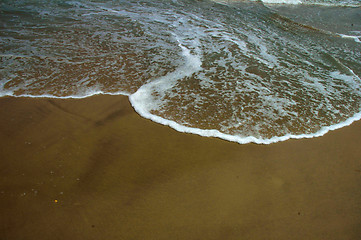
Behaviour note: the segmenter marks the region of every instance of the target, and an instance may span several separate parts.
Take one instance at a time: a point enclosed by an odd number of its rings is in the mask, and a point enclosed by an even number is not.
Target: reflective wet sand
[[[241,145],[217,139],[184,134],[142,118],[133,111],[126,96],[94,96],[84,99],[0,98],[0,239],[238,239],[357,239],[361,234],[361,151],[360,122],[314,139],[294,140],[268,145],[247,144]]]

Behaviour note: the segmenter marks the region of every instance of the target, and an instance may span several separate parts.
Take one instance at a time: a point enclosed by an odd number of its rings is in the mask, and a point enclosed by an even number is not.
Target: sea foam
[[[285,20],[263,5],[256,3],[239,4],[232,7],[211,3],[207,1],[145,1],[140,4],[134,0],[117,3],[109,2],[79,4],[72,2],[62,5],[51,3],[45,5],[34,2],[30,12],[28,3],[19,1],[15,7],[16,12],[4,11],[4,19],[9,27],[0,36],[5,49],[0,55],[2,62],[0,89],[1,96],[63,98],[83,98],[99,94],[126,95],[134,108],[141,116],[171,127],[179,131],[241,143],[254,143],[267,144],[290,139],[309,138],[321,136],[329,131],[348,125],[360,118],[361,100],[360,57],[358,32],[351,32],[347,35],[338,35],[305,27],[295,22]],[[23,18],[19,11],[28,11],[32,18]],[[276,1],[280,3],[297,3],[300,1]]]
[[[135,93],[130,95],[129,98],[131,104],[137,113],[143,117],[153,121],[170,127],[180,132],[189,133],[207,137],[213,137],[241,144],[253,143],[262,144],[270,144],[291,139],[313,138],[322,136],[329,132],[349,125],[361,119],[361,112],[356,113],[351,117],[340,123],[322,127],[317,132],[308,134],[288,134],[281,136],[275,136],[267,139],[254,137],[255,136],[243,136],[227,134],[215,129],[202,129],[183,125],[172,120],[167,119],[151,113],[152,111],[157,110],[162,103],[155,99],[152,94],[155,92],[159,95],[170,89],[181,79],[187,76],[189,76],[201,70],[201,56],[191,54],[189,49],[179,43],[179,46],[182,50],[182,54],[186,63],[175,71],[148,83],[139,88]],[[351,78],[338,72],[331,73],[332,77],[340,79],[344,81],[348,81],[354,84]],[[360,81],[359,77],[350,69],[348,70]],[[321,85],[318,82],[317,85]]]
[[[349,35],[342,34],[338,34],[340,37],[348,39],[353,39],[355,42],[360,43],[361,43],[361,35],[357,36]]]

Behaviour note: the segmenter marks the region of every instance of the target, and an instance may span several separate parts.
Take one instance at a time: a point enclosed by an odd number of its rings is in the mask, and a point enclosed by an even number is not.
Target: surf
[[[348,125],[360,119],[361,103],[360,59],[361,55],[359,40],[357,36],[322,29],[283,15],[276,8],[265,6],[266,2],[229,1],[221,4],[210,1],[129,1],[107,2],[67,1],[63,2],[51,1],[44,4],[26,1],[12,2],[7,0],[1,7],[3,24],[0,39],[5,47],[0,56],[2,61],[0,87],[0,96],[63,98],[83,98],[98,94],[127,95],[136,113],[155,122],[172,127],[178,131],[218,138],[243,144],[247,143],[268,144],[291,139],[309,138],[321,136],[328,132]],[[281,1],[288,4],[295,1]],[[306,5],[302,2],[295,5]]]

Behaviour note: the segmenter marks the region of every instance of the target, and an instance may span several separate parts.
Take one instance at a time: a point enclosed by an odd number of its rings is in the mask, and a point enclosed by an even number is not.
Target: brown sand
[[[140,239],[144,240],[151,239],[223,239],[358,239],[361,235],[361,123],[332,132],[323,137],[305,140],[293,140],[270,145],[241,145],[217,139],[184,134],[142,118],[133,111],[126,96],[95,96],[80,100],[33,99],[27,98],[0,98],[0,239]]]

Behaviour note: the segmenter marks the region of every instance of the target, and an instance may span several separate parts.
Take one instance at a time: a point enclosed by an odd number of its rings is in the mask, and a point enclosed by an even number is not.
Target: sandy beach
[[[361,123],[357,122],[350,126],[327,134],[319,138],[289,141],[268,145],[248,144],[244,145],[182,133],[142,118],[136,114],[125,96],[95,96],[84,99],[13,98],[9,97],[0,98],[0,239],[213,239],[357,239],[361,234],[361,135]]]

